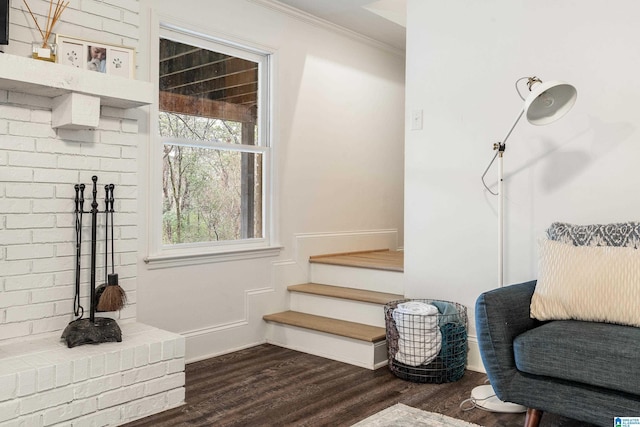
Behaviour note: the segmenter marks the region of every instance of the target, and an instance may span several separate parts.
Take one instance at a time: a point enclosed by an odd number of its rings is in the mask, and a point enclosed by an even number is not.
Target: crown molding
[[[282,3],[276,0],[246,0],[248,1],[283,14],[308,24],[328,30],[342,35],[396,55],[404,57],[405,51],[374,39],[321,18],[288,5]]]

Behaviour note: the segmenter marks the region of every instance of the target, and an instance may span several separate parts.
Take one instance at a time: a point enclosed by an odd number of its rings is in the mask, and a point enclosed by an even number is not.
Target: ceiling
[[[405,51],[406,41],[406,0],[276,0],[278,2],[292,7],[325,20],[401,50]]]

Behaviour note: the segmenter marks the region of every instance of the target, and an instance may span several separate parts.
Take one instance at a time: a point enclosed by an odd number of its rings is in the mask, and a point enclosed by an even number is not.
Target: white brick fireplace
[[[80,346],[69,349],[57,339],[57,335],[0,345],[0,426],[58,426],[114,426],[181,405],[185,399],[184,354],[184,337],[134,322],[123,322],[121,326],[123,335],[121,343],[103,343],[98,346],[90,345]]]
[[[136,108],[153,102],[153,91],[150,83],[126,79],[27,58],[31,40],[20,2],[14,1],[11,9],[10,44],[0,56],[0,427],[19,426],[114,426],[182,404],[184,400],[185,339],[181,336],[136,322],[138,175],[138,145],[146,142],[139,132],[139,120],[146,120],[146,113]],[[79,346],[69,349],[60,339],[61,331],[74,319],[75,263],[74,184],[85,183],[85,211],[91,203],[91,176],[98,175],[98,210],[104,210],[104,184],[114,183],[114,205],[115,268],[129,301],[122,311],[104,314],[116,319],[122,330],[122,342]],[[136,46],[138,37],[138,1],[84,1],[71,3],[60,24],[60,32],[107,43]],[[90,246],[90,215],[84,214],[80,302],[89,318]],[[100,284],[104,275],[104,215],[98,215],[98,234],[96,282]],[[48,1],[29,0],[37,15],[47,8]]]

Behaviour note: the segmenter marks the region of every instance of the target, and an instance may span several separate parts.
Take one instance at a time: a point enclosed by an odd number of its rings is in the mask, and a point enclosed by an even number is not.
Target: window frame
[[[272,196],[273,155],[272,138],[272,99],[273,51],[256,48],[224,38],[202,33],[159,21],[157,35],[151,37],[152,49],[150,73],[155,92],[155,99],[159,100],[159,47],[160,39],[167,39],[245,59],[258,63],[258,131],[256,145],[227,144],[210,141],[196,142],[179,138],[160,137],[159,132],[159,105],[157,101],[150,107],[149,184],[148,211],[148,255],[143,259],[150,269],[241,259],[277,256],[281,247],[273,244],[274,229],[272,219],[274,202]],[[162,154],[164,145],[169,141],[177,145],[184,145],[261,154],[263,159],[262,178],[262,210],[263,236],[259,238],[194,243],[166,244],[162,242]]]

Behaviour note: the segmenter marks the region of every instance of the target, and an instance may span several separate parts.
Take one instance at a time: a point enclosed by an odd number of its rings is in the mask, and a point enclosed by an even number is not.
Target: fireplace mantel
[[[78,69],[74,67],[7,54],[0,54],[0,90],[13,91],[52,98],[52,124],[53,128],[84,129],[97,127],[100,113],[100,106],[108,106],[127,109],[152,104],[154,95],[153,84],[147,82],[108,75],[91,71]]]

